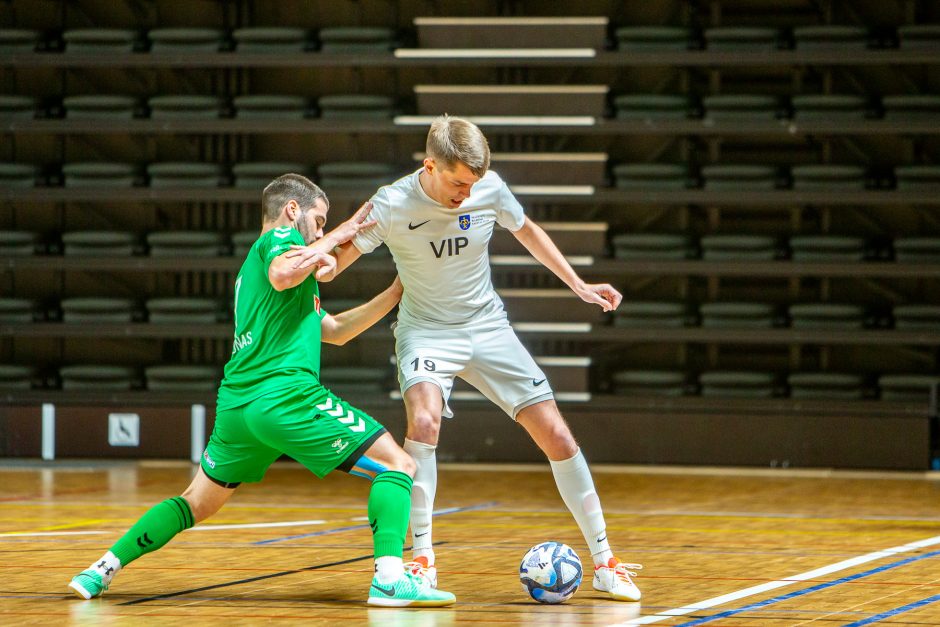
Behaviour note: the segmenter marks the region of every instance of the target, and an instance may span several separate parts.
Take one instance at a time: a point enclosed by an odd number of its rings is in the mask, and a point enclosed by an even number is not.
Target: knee
[[[441,416],[435,412],[422,408],[414,410],[409,417],[408,437],[410,439],[430,444],[436,444],[440,430]]]
[[[550,444],[551,450],[546,452],[553,461],[560,461],[569,459],[577,453],[579,447],[570,432],[562,434],[560,432],[555,439]]]
[[[190,487],[180,495],[188,504],[192,513],[194,521],[198,523],[214,515],[221,508],[221,503],[215,503],[208,499],[202,498],[198,490]]]
[[[416,464],[413,458],[407,452],[400,448],[398,448],[388,461],[386,468],[390,471],[395,471],[403,473],[413,478],[416,471]]]
[[[572,458],[577,452],[579,447],[573,435],[564,420],[560,419],[553,422],[546,430],[545,437],[541,439],[544,445],[543,450],[552,461],[559,461]]]
[[[209,512],[204,502],[198,498],[199,497],[190,490],[186,490],[180,495],[188,504],[193,516],[194,521],[198,523],[214,514],[215,512]]]

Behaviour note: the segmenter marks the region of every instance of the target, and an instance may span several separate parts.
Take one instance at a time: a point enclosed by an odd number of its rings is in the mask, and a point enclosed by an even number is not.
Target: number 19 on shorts
[[[417,372],[423,369],[425,371],[430,372],[434,372],[436,369],[436,365],[434,361],[430,359],[421,359],[416,357],[413,361],[409,362],[413,368],[413,372]]]

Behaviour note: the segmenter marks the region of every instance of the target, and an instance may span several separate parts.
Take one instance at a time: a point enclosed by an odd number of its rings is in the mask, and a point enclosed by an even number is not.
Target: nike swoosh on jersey
[[[409,221],[408,228],[410,230],[414,230],[421,227],[422,226],[430,221],[431,220],[426,220],[416,225],[415,225],[410,222]]]
[[[533,386],[538,386],[545,382],[547,380],[543,378],[544,379],[538,380],[533,379],[532,382]]]

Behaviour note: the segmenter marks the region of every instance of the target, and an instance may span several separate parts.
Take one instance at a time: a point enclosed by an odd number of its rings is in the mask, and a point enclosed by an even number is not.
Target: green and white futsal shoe
[[[108,582],[105,582],[102,576],[93,569],[89,568],[76,575],[70,582],[68,587],[78,596],[83,599],[88,600],[100,596],[104,590],[108,589]]]
[[[373,578],[369,593],[368,604],[385,607],[438,607],[450,605],[455,603],[455,597],[452,593],[435,589],[430,586],[425,578],[406,571],[398,580],[386,583],[382,583],[377,577]]]

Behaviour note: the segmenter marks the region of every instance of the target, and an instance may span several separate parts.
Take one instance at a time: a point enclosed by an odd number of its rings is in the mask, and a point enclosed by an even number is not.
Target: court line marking
[[[316,565],[303,568],[284,571],[218,584],[158,595],[121,603],[117,605],[124,606],[135,605],[151,601],[159,600],[236,585],[280,577],[293,574],[310,571],[367,560],[372,558],[373,554],[368,554],[344,560]]]
[[[183,531],[218,531],[228,529],[266,529],[274,527],[302,527],[308,525],[326,525],[326,520],[286,520],[277,522],[261,523],[246,523],[215,525],[199,525]],[[109,531],[9,531],[0,534],[0,538],[30,536],[89,536],[112,532]],[[78,525],[61,525],[65,527]],[[93,522],[103,522],[101,519]]]
[[[755,536],[771,537],[780,535],[819,536],[839,538],[843,537],[852,538],[858,536],[859,531],[837,531],[806,529],[762,529],[707,527],[680,527],[616,524],[607,524],[608,530],[638,532],[667,533],[708,534],[715,535],[719,534],[738,535],[746,532]],[[548,521],[527,523],[527,528],[534,530],[541,529],[557,529],[558,525]],[[904,531],[890,530],[883,531],[865,531],[872,536],[901,536],[908,535]],[[481,529],[487,528],[496,529],[503,528],[506,523],[494,522],[490,523],[476,522],[474,526]],[[742,541],[737,544],[747,544]]]
[[[797,478],[822,478],[876,480],[940,481],[940,471],[877,470],[855,470],[824,468],[771,468],[723,466],[711,466],[691,467],[687,466],[595,463],[591,465],[592,473],[663,475]],[[63,460],[35,463],[2,459],[0,463],[0,471],[31,472],[53,469],[59,472],[98,472],[129,467],[148,468],[194,468],[190,460],[143,460],[131,462],[98,460],[90,464],[77,466]],[[550,467],[543,463],[521,463],[499,464],[452,462],[439,462],[438,471],[461,470],[471,469],[475,472],[550,472]],[[305,469],[300,463],[288,461],[278,461],[273,468],[282,470]],[[20,496],[0,498],[0,502],[31,499],[35,496]],[[67,491],[65,495],[100,490],[95,488]]]
[[[751,587],[677,608],[625,622],[620,625],[627,626],[651,624],[700,610],[707,609],[743,598],[830,574],[879,559],[935,545],[940,543],[940,536],[935,536],[926,539],[866,554],[845,560],[792,576]]]
[[[919,600],[897,608],[880,613],[858,621],[846,624],[842,627],[860,627],[871,624],[896,615],[902,613],[928,605],[935,602],[940,601],[940,594]]]
[[[185,531],[189,532],[196,531],[208,531],[238,529],[255,529],[313,525],[325,524],[327,520],[302,520],[300,521],[285,521],[262,523],[227,524],[207,525],[198,525]],[[112,533],[108,531],[37,531],[35,532],[8,532],[0,533],[0,539],[7,537],[38,536],[92,535]],[[93,522],[103,522],[101,519]]]
[[[926,526],[935,526],[940,520],[940,516],[901,516],[865,515],[849,518],[841,517],[829,517],[803,513],[728,511],[687,510],[637,509],[610,509],[604,508],[605,517],[620,516],[672,517],[679,518],[719,518],[759,520],[768,519],[778,519],[843,524],[880,524],[888,522],[922,523]],[[554,515],[568,515],[568,510],[563,508],[519,509],[511,509],[503,507],[495,510],[496,513],[511,513],[515,515],[549,516]]]
[[[0,539],[7,537],[40,536],[65,536],[88,535],[93,535],[109,533],[105,531],[46,531],[44,532],[8,532],[0,533]]]
[[[127,606],[176,597],[188,594],[232,586],[294,574],[318,570],[367,560],[373,558],[373,553],[333,562],[273,573],[196,588],[175,592],[162,594],[124,602],[117,605]],[[445,545],[446,541],[432,543],[435,546]]]
[[[86,527],[101,523],[106,522],[106,519],[86,519],[62,524],[49,526],[39,529],[39,531],[59,531],[72,528],[85,526]]]
[[[281,521],[262,523],[240,523],[209,525],[200,524],[186,531],[207,531],[237,529],[257,529],[326,524],[327,520],[315,519],[315,520]],[[36,531],[0,532],[0,540],[9,537],[28,537],[98,535],[112,532],[96,530],[76,531]],[[656,532],[677,531],[708,534],[723,533],[738,533],[740,530],[705,527],[675,528],[659,526],[646,526],[640,527],[633,525],[630,529]],[[844,535],[855,535],[853,531],[794,530],[765,530],[758,532],[749,529],[749,533],[780,534],[806,534],[839,536]],[[500,509],[499,512],[538,518],[568,515],[567,511],[560,510],[551,512],[543,511],[504,510]],[[366,527],[365,525],[351,525],[306,535],[328,535]],[[436,511],[435,516],[443,515],[459,511],[469,511],[474,508],[450,508]],[[848,519],[805,519],[811,521],[840,522],[844,523],[859,522]],[[279,539],[260,541],[264,543],[276,542],[286,539],[304,537],[303,534]],[[730,516],[731,519],[742,518],[759,520],[764,517],[758,515],[745,517]],[[498,523],[476,523],[481,527],[499,527]],[[93,522],[103,522],[99,520],[64,525],[60,527],[76,526]],[[366,517],[357,516],[349,519],[353,521],[364,521]],[[542,525],[529,525],[534,528],[550,526],[549,522]],[[884,532],[879,535],[892,535],[898,532]],[[713,515],[706,518],[721,518],[721,515]],[[619,528],[616,524],[610,528]]]
[[[605,517],[620,516],[641,516],[686,518],[691,517],[761,519],[773,518],[806,521],[828,522],[840,524],[861,524],[890,522],[921,523],[925,526],[933,526],[940,521],[940,516],[906,516],[864,515],[852,518],[819,516],[807,513],[797,513],[749,511],[637,509],[604,508]],[[245,503],[227,503],[225,507],[226,511],[269,511],[273,510],[305,512],[344,512],[361,511],[361,505],[344,507],[291,504],[264,504],[247,502]],[[66,503],[51,501],[37,501],[32,503],[4,503],[4,507],[15,507],[23,509],[39,509],[54,506],[65,509],[70,508],[84,508],[101,506],[99,501],[81,501]],[[495,512],[519,515],[556,515],[569,516],[569,511],[564,508],[514,509],[500,506]],[[109,504],[107,509],[140,511],[142,504],[129,505]],[[366,520],[368,517],[358,516],[350,520]],[[10,517],[4,521],[12,521]],[[21,521],[28,519],[15,519]]]
[[[676,627],[692,627],[739,614],[746,611],[756,610],[778,602],[785,601],[866,577],[875,574],[903,566],[915,562],[940,555],[940,551],[934,551],[925,554],[908,558],[835,580],[822,583],[800,590],[750,604],[737,608],[677,625]]]
[[[321,531],[295,535],[278,538],[257,541],[251,544],[262,546],[287,541],[311,537],[323,536],[348,531],[369,528],[369,523],[342,527]],[[489,508],[498,504],[494,501],[470,506],[446,508],[434,511],[432,516],[436,517],[449,514]]]
[[[304,520],[300,521],[288,521],[264,523],[223,524],[211,525],[198,525],[187,530],[191,532],[196,531],[205,531],[235,529],[247,529],[270,528],[298,526],[326,524],[327,520]]]

